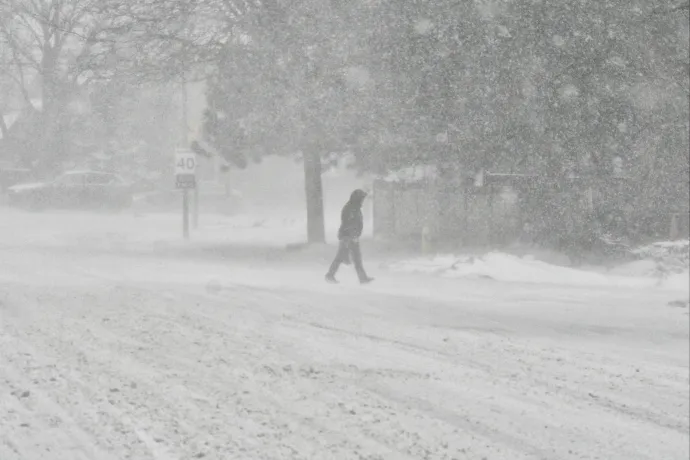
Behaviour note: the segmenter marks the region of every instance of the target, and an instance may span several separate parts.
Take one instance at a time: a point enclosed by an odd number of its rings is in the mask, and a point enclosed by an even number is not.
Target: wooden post
[[[679,217],[679,213],[673,213],[671,216],[669,236],[671,241],[674,241],[680,238],[680,234]]]
[[[391,223],[389,231],[389,237],[397,236],[397,224],[398,220],[397,215],[398,210],[396,204],[397,201],[400,195],[400,188],[398,184],[394,182],[394,183],[388,185],[389,194],[390,202],[390,209]]]
[[[489,186],[489,235],[489,239],[488,243],[492,250],[496,240],[495,236],[494,207],[494,187],[492,183]]]
[[[372,186],[372,194],[371,194],[373,198],[372,203],[372,234],[375,239],[378,235],[378,229],[377,214],[376,207],[377,203],[376,198],[377,181],[374,179]]]
[[[464,184],[463,189],[463,223],[462,221],[463,228],[462,232],[463,238],[462,244],[467,247],[469,238],[469,218],[468,214],[469,210],[469,196],[468,196],[470,188]]]
[[[421,249],[423,255],[428,255],[430,252],[430,234],[431,232],[429,226],[425,224],[422,228],[421,235]]]

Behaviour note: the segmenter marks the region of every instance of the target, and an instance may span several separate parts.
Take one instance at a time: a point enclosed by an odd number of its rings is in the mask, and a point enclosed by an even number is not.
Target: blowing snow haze
[[[576,460],[687,460],[690,456],[689,184],[690,120],[689,3],[685,0],[438,0],[432,1],[313,0],[0,0],[0,460],[423,460]]]

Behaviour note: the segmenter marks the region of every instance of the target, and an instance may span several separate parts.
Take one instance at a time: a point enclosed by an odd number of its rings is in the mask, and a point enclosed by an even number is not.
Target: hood
[[[19,184],[9,187],[8,186],[8,191],[14,192],[18,192],[37,189],[46,187],[47,184],[44,182],[36,182],[32,183],[27,183]]]
[[[366,198],[367,194],[367,193],[360,189],[356,189],[358,190],[353,191],[350,198],[349,203],[350,203],[359,207],[361,207],[365,198]]]

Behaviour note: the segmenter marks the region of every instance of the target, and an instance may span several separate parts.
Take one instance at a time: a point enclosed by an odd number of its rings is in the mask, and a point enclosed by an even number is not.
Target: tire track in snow
[[[70,344],[76,342],[77,337],[80,341],[79,348],[87,348],[94,337],[90,334],[80,333],[73,337],[68,334],[65,334],[63,330],[57,337],[53,337],[49,344],[51,349],[58,349],[62,355],[76,355],[78,348],[72,345],[70,349],[66,349],[63,342],[63,347],[60,346],[61,341],[67,340]],[[88,360],[92,373],[99,373],[101,380],[108,375],[108,370],[98,365],[98,360],[93,356],[89,356]],[[248,414],[256,414],[262,412],[261,406],[255,409],[251,409],[251,405],[243,409],[241,406],[230,412],[238,412]],[[357,445],[348,445],[347,437],[343,435],[339,435],[346,451],[342,452],[357,450]],[[88,387],[82,388],[81,391],[72,386],[70,390],[70,394],[78,394],[89,389]],[[151,364],[155,365],[160,363],[161,357],[165,363],[164,357],[153,355],[154,360]],[[206,392],[211,393],[215,390],[222,388],[223,383],[212,385],[213,390]],[[182,362],[177,358],[173,360],[178,370],[183,370],[178,366]],[[272,393],[264,392],[263,395],[262,400],[271,399],[275,400],[275,398],[266,398]],[[231,417],[227,420],[228,424],[234,422],[234,415],[231,413]],[[206,378],[199,379],[205,383],[214,381]],[[78,380],[86,381],[88,376],[84,375]],[[315,433],[312,438],[316,440],[321,436]],[[188,434],[193,435],[193,429],[190,429]],[[49,333],[52,331],[49,330],[41,332]],[[225,375],[215,376],[218,377],[228,377]],[[307,458],[309,457],[299,456],[297,458]],[[198,373],[198,368],[192,371]],[[178,414],[178,417],[185,415],[183,414]],[[189,361],[188,364],[196,364]],[[168,401],[169,406],[172,401]],[[72,323],[72,327],[76,326]],[[175,403],[179,403],[179,401],[175,401]],[[198,398],[195,404],[198,403]],[[335,430],[334,433],[340,430]],[[258,456],[253,458],[259,458]],[[222,456],[218,458],[223,458]]]
[[[552,444],[559,449],[552,459],[599,455],[608,458],[674,459],[687,457],[687,437],[661,428],[649,428],[626,415],[615,418],[580,397],[588,390],[605,388],[605,381],[619,370],[607,361],[606,343],[598,355],[564,354],[567,366],[561,369],[552,362],[563,349],[548,353],[523,338],[498,337],[476,330],[446,334],[450,341],[444,344],[428,322],[432,314],[445,315],[440,303],[419,299],[418,312],[410,305],[398,311],[397,297],[338,289],[337,295],[233,286],[214,296],[206,295],[200,285],[169,286],[170,296],[161,295],[162,282],[147,285],[98,270],[98,278],[85,278],[83,273],[63,274],[69,290],[58,294],[35,283],[22,302],[30,302],[32,296],[43,299],[31,307],[35,314],[22,339],[38,347],[46,363],[62,357],[70,373],[69,383],[59,389],[58,405],[76,410],[94,411],[111,381],[121,389],[110,397],[118,411],[107,412],[107,422],[95,427],[94,439],[103,439],[109,426],[122,426],[121,419],[131,419],[121,440],[134,439],[139,424],[145,437],[165,436],[161,444],[179,459],[205,452],[207,458],[357,458],[451,458],[459,456],[498,458],[537,458]],[[555,383],[579,374],[589,378],[573,381],[584,387],[567,400]],[[131,452],[120,446],[133,459],[153,458],[154,453],[142,446]],[[490,432],[460,426],[476,417]],[[666,368],[652,369],[649,378],[654,386]],[[658,436],[654,444],[645,444],[641,429]],[[661,401],[649,388],[640,400]],[[576,421],[592,425],[585,432],[574,431]],[[213,441],[228,443],[230,448],[213,450]],[[536,424],[539,418],[549,419],[550,430]],[[571,453],[564,436],[578,441]],[[606,390],[610,393],[626,392],[629,386]],[[494,325],[479,317],[473,325]],[[105,289],[116,282],[123,286],[118,290]],[[609,422],[616,422],[607,430],[595,431]],[[349,333],[327,329],[335,324]],[[459,420],[447,415],[468,413]],[[134,380],[136,390],[122,384]],[[7,319],[17,325],[21,316]],[[682,398],[676,390],[671,390],[673,398]],[[494,394],[498,400],[480,399]],[[327,328],[308,326],[316,322]]]

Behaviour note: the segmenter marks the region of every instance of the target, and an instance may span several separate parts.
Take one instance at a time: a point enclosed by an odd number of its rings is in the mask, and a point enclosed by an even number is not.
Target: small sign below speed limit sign
[[[177,153],[175,157],[175,174],[178,175],[195,174],[196,170],[196,154],[188,152],[182,153]]]

